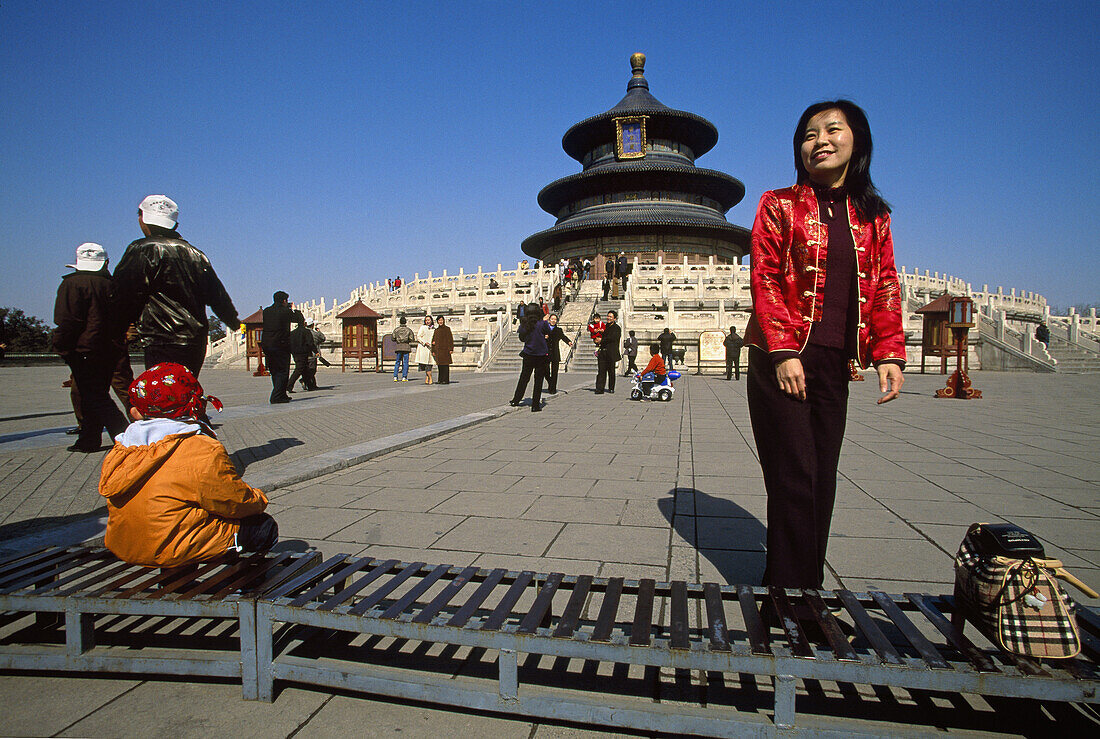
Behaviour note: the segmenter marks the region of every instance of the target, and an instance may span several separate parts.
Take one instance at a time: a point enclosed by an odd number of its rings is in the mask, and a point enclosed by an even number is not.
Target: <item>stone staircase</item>
[[[520,355],[524,342],[520,340],[516,330],[512,330],[506,338],[503,344],[496,352],[487,369],[494,372],[512,372],[518,376],[522,366],[522,359]]]
[[[1089,351],[1060,338],[1052,336],[1047,348],[1050,355],[1057,361],[1056,368],[1059,373],[1075,374],[1100,372],[1100,355]]]
[[[594,347],[585,329],[592,311],[596,309],[601,291],[598,281],[590,280],[582,283],[580,288],[565,304],[559,318],[559,325],[567,337],[576,343],[576,350],[582,353],[587,349],[591,362],[591,371],[594,375],[596,371],[595,359],[591,354]],[[490,362],[487,371],[500,372],[513,372],[518,375],[522,366],[521,352],[524,343],[519,339],[517,331],[513,329]],[[560,372],[578,371],[571,367],[569,362],[562,365]],[[569,353],[569,346],[562,344],[561,349],[563,357]],[[609,300],[606,306],[617,309],[618,303]],[[578,330],[580,342],[577,342]],[[603,308],[604,314],[608,308]]]

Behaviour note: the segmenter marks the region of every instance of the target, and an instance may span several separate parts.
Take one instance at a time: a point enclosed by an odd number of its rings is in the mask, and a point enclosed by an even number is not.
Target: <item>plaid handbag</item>
[[[971,525],[961,544],[955,559],[955,578],[956,624],[961,629],[963,616],[969,620],[989,639],[1010,653],[1037,658],[1071,658],[1080,651],[1080,640],[1071,599],[1055,578],[1061,578],[1073,584],[1091,597],[1097,597],[1096,593],[1064,569],[1060,560],[1045,558],[1041,544],[1029,533],[1010,524],[975,524]]]

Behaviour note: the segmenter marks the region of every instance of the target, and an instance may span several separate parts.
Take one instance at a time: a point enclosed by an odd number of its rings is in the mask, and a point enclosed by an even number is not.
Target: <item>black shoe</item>
[[[596,390],[594,394],[604,394],[604,391],[602,390]]]
[[[292,394],[296,391],[292,390],[294,389],[288,388],[285,393]]]
[[[90,453],[94,453],[100,451],[100,446],[83,445],[79,443],[67,447],[67,451],[71,452]]]
[[[532,412],[541,412],[542,408],[541,405],[533,405],[531,409]]]
[[[510,400],[509,403],[510,406],[515,407],[519,406],[521,403],[520,401],[512,400]]]
[[[81,427],[77,426],[64,431],[66,435],[79,435],[81,431]]]
[[[293,402],[290,397],[285,397],[283,398],[278,398],[270,401],[271,404],[281,404]]]
[[[615,390],[613,389],[609,389],[607,392],[611,394],[614,394]]]

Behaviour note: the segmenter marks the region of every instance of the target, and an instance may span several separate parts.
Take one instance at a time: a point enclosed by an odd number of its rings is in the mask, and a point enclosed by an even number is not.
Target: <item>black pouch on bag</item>
[[[980,554],[984,556],[1000,556],[1018,559],[1026,559],[1030,557],[1045,558],[1044,548],[1037,538],[1029,532],[1011,523],[1003,524],[982,524],[978,536],[978,543],[981,549]]]

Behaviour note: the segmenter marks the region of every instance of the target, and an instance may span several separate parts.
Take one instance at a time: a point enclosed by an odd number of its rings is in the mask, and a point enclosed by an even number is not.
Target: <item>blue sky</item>
[[[7,0],[0,5],[0,172],[0,302],[49,319],[58,281],[79,242],[105,244],[114,263],[138,233],[135,207],[146,193],[165,193],[180,203],[182,235],[208,254],[243,316],[268,303],[274,289],[286,289],[294,299],[345,297],[358,284],[399,274],[516,262],[523,238],[554,223],[534,200],[543,185],[580,169],[560,148],[561,136],[573,123],[612,107],[625,93],[631,52],[645,52],[651,92],[666,105],[702,114],[719,128],[719,143],[698,165],[727,172],[745,182],[747,195],[726,217],[749,227],[761,192],[793,181],[791,138],[800,111],[815,100],[849,96],[867,110],[875,138],[874,179],[892,205],[898,264],[954,274],[972,282],[1039,291],[1057,306],[1100,300],[1098,90],[1098,3],[1025,3],[471,2],[39,2]]]

